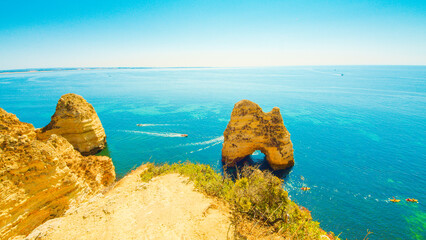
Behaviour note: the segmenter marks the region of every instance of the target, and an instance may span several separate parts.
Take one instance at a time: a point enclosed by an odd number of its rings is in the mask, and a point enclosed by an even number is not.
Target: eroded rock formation
[[[16,116],[7,112],[0,108],[0,239],[8,239],[18,235],[26,235],[39,225],[49,219],[62,215],[68,208],[81,202],[98,193],[115,181],[114,167],[110,158],[103,156],[94,156],[84,157],[63,137],[53,134],[46,140],[38,140],[36,130],[31,124],[20,122]]]
[[[288,168],[294,165],[293,148],[289,133],[283,124],[283,120],[278,107],[274,107],[271,112],[265,114],[257,104],[248,100],[242,100],[235,104],[231,115],[231,119],[224,133],[224,142],[222,150],[222,162],[229,166],[233,166],[240,160],[251,154],[256,150],[260,150],[264,154],[271,167],[275,170]]]
[[[54,134],[62,136],[70,142],[74,147],[77,150],[84,155],[95,154],[104,148],[106,144],[106,137],[104,129],[96,112],[92,105],[79,95],[70,93],[62,96],[59,100],[54,114],[51,118],[51,122],[45,127],[41,129],[38,135],[39,139],[47,139],[50,135]]]

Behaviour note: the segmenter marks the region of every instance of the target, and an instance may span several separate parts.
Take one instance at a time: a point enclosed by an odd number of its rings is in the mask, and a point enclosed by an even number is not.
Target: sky
[[[43,0],[0,0],[0,69],[48,68],[53,67],[190,67],[194,66],[223,67],[304,65],[426,65],[426,1],[394,0],[327,0],[240,0],[200,0],[192,1],[178,0],[164,1],[108,0],[97,1],[87,0]]]

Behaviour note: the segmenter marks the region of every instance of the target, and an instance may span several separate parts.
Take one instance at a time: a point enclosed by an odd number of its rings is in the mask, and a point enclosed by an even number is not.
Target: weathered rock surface
[[[45,127],[40,130],[38,136],[39,139],[46,139],[53,134],[60,135],[69,141],[74,147],[77,150],[84,155],[89,155],[97,153],[105,147],[106,143],[106,137],[104,129],[96,112],[92,105],[79,95],[70,93],[62,96],[59,100],[54,114],[51,118],[51,122]]]
[[[63,137],[53,134],[46,140],[38,140],[35,129],[31,124],[20,122],[16,116],[7,112],[0,108],[0,239],[8,239],[18,235],[26,235],[39,225],[47,220],[61,215],[70,207],[76,205],[101,191],[114,182],[115,178],[114,167],[110,158],[102,156],[94,156],[84,157]]]
[[[233,166],[240,160],[251,154],[256,150],[260,150],[264,154],[271,167],[275,170],[288,168],[294,165],[293,148],[290,138],[290,134],[284,126],[282,117],[279,108],[275,107],[268,113],[264,113],[260,107],[255,103],[248,100],[242,100],[235,104],[231,115],[231,119],[224,133],[224,142],[222,150],[222,162],[228,166]]]

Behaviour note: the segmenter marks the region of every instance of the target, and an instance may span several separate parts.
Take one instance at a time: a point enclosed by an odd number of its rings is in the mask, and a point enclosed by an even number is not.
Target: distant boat
[[[188,134],[181,134],[182,137],[188,137]]]

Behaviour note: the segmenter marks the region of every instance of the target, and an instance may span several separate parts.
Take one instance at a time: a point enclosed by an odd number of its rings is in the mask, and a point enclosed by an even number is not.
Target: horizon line
[[[143,66],[135,67],[38,67],[24,68],[4,69],[0,69],[0,74],[26,73],[35,72],[42,72],[65,71],[84,71],[91,70],[114,69],[161,69],[161,68],[165,69],[169,68],[172,69],[174,68],[179,69],[202,68],[261,68],[284,67],[309,67],[344,66],[405,66],[422,67],[426,66],[426,64],[325,64],[323,65],[269,65],[261,66],[257,65],[249,66],[149,66],[141,67]]]

